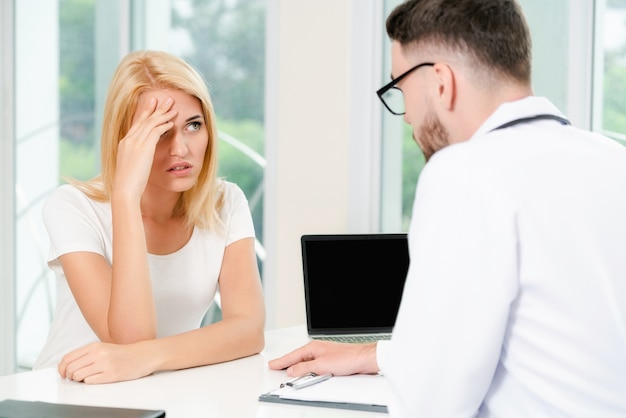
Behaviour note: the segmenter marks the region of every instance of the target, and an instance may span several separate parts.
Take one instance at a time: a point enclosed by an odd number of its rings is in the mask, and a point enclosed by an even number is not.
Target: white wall
[[[268,328],[303,324],[305,320],[300,238],[302,234],[364,232],[376,229],[377,205],[370,204],[378,198],[377,172],[371,168],[378,142],[376,132],[378,110],[374,112],[375,91],[379,77],[378,65],[372,65],[371,56],[378,51],[381,29],[377,13],[379,1],[349,0],[270,0],[268,4],[268,35],[266,97],[266,144],[265,245],[267,256],[263,272],[268,313]]]

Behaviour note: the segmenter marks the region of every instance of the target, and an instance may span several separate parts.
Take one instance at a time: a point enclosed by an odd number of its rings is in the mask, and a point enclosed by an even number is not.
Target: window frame
[[[0,157],[2,161],[0,165],[0,231],[0,265],[2,269],[0,276],[0,336],[0,375],[14,373],[16,368],[15,320],[16,316],[15,303],[15,229],[14,225],[15,213],[15,193],[14,122],[14,50],[15,46],[14,37],[14,1],[0,1],[0,98],[2,98],[2,110],[0,114]]]

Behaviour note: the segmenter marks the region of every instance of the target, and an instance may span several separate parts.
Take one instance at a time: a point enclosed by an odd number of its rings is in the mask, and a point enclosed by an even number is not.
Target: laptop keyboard
[[[380,340],[391,340],[391,334],[379,334],[377,335],[354,335],[352,336],[348,335],[326,336],[316,336],[312,338],[320,340],[340,342],[347,343],[369,343],[376,342]]]

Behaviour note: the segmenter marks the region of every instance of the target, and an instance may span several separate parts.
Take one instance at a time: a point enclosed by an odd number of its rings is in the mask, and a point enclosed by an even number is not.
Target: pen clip
[[[286,386],[293,386],[293,384],[304,379],[317,376],[315,373],[311,372],[304,375],[295,377],[284,383],[280,383],[280,388],[282,388]]]
[[[305,375],[293,378],[288,381],[284,383],[281,383],[280,388],[288,386],[294,389],[299,389],[313,385],[329,379],[333,374],[318,375],[315,373],[311,372]]]

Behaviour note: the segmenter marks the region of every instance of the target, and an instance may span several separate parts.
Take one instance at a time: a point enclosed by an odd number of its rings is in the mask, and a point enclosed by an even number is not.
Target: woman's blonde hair
[[[134,51],[125,56],[119,64],[110,84],[104,110],[101,141],[101,174],[93,179],[82,182],[75,180],[69,181],[91,198],[98,201],[110,201],[116,166],[119,143],[129,131],[133,117],[137,109],[139,96],[147,90],[156,89],[169,89],[181,91],[197,98],[200,102],[209,137],[203,165],[196,184],[182,194],[175,208],[175,214],[184,217],[188,226],[195,226],[213,228],[220,222],[218,212],[223,203],[221,182],[217,177],[217,132],[214,112],[206,82],[194,68],[182,59],[168,53],[159,51]]]

